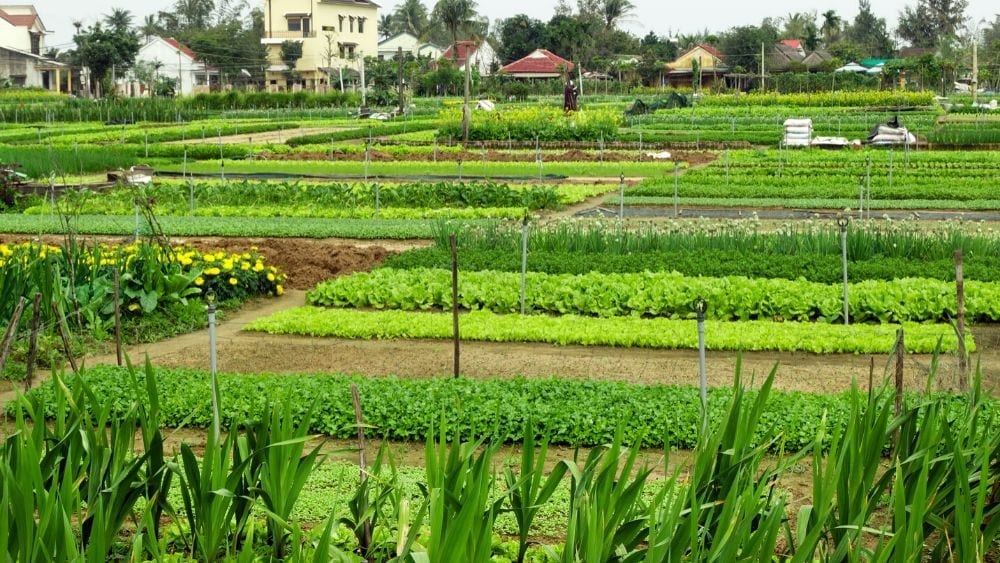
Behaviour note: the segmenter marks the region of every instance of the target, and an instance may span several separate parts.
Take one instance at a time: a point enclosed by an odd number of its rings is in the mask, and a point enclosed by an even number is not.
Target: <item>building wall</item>
[[[329,66],[333,68],[341,67],[354,69],[358,67],[357,57],[364,56],[376,57],[378,53],[378,8],[371,4],[357,4],[352,1],[343,2],[314,0],[264,0],[265,37],[261,42],[267,46],[270,65],[282,65],[280,54],[281,43],[286,40],[295,40],[303,42],[303,57],[296,63],[296,68],[309,89],[317,88],[327,77],[319,68]],[[310,32],[288,31],[286,14],[311,14]],[[269,72],[265,75],[270,88],[285,85],[286,74],[278,72]],[[353,55],[346,45],[342,56],[338,43],[344,44],[353,43]],[[358,17],[365,18],[363,32],[359,30]],[[352,31],[350,18],[355,17]]]
[[[715,68],[719,61],[710,53],[699,47],[694,49],[680,57],[668,66],[672,69],[692,69],[695,59],[699,62],[700,67],[703,71]]]
[[[191,95],[196,93],[196,84],[205,85],[205,68],[203,64],[194,60],[186,54],[179,51],[161,38],[153,37],[140,50],[136,58],[137,62],[153,63],[158,61],[164,65],[159,71],[160,76],[168,77],[178,81],[178,94],[183,95]]]
[[[0,78],[8,78],[15,86],[32,87],[43,87],[43,82],[42,71],[38,70],[36,66],[38,60],[34,58],[12,51],[0,48]]]
[[[0,47],[7,47],[27,52],[31,52],[31,38],[28,29],[23,27],[16,27],[5,20],[0,19]],[[44,43],[41,48],[44,53]],[[42,44],[44,41],[44,36],[42,36]]]
[[[407,33],[403,33],[398,35],[383,42],[378,45],[378,52],[379,58],[390,59],[394,57],[397,53],[398,48],[402,48],[404,53],[411,53],[417,56],[420,43],[417,37]]]

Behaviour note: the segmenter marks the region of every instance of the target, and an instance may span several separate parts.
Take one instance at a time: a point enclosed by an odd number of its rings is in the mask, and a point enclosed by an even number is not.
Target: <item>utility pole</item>
[[[362,107],[367,107],[366,98],[366,90],[365,67],[365,62],[364,58],[363,51],[359,51],[358,56],[360,59],[360,75],[361,87],[362,103]]]
[[[972,99],[972,105],[975,107],[977,103],[978,77],[979,77],[978,58],[979,22],[977,23],[974,31],[972,45],[972,75],[971,79]]]
[[[760,87],[761,91],[765,91],[765,44],[766,43],[762,42],[761,47],[761,64],[760,68],[761,72],[761,83]]]
[[[399,114],[403,115],[405,111],[404,86],[404,59],[402,47],[398,47],[397,51],[398,65],[398,86],[399,108]]]
[[[177,74],[178,78],[177,89],[176,95],[179,96],[183,95],[182,65],[181,52],[179,49],[177,53],[178,63],[178,69]]]

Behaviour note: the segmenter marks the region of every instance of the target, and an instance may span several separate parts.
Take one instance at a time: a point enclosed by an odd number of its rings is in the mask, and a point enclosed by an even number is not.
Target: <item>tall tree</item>
[[[612,30],[622,21],[635,15],[635,5],[629,0],[603,0],[601,7],[601,12],[604,20],[605,30]]]
[[[954,43],[957,38],[959,31],[965,24],[968,4],[967,0],[918,0],[916,6],[907,6],[900,15],[898,30],[899,36],[913,45],[919,47],[938,47]]]
[[[732,28],[720,36],[720,48],[725,57],[726,63],[732,68],[740,67],[744,72],[759,73],[761,66],[761,46],[772,46],[778,39],[778,31],[772,27],[767,25],[760,26],[743,26]]]
[[[858,45],[867,56],[884,58],[891,57],[894,51],[894,45],[888,33],[885,19],[876,17],[871,8],[870,0],[859,0],[859,12],[852,24],[847,31],[847,39]]]
[[[176,0],[172,10],[158,12],[158,19],[167,32],[175,34],[184,31],[209,28],[212,23],[212,15],[215,9],[215,0]]]
[[[163,31],[156,16],[152,14],[145,15],[142,25],[137,29],[144,39],[148,41],[150,37],[160,35]]]
[[[475,0],[438,0],[433,10],[433,21],[447,32],[453,49],[453,59],[457,59],[457,46],[460,36],[472,37],[482,32],[482,22],[477,12],[477,6]]]
[[[452,52],[453,60],[457,60],[458,54],[458,42],[460,34],[467,36],[483,33],[483,21],[476,12],[477,7],[475,0],[438,0],[433,11],[433,19],[447,30],[452,40]],[[470,53],[465,64],[464,100],[462,122],[463,141],[468,141],[469,129],[471,118],[470,98],[472,57]]]
[[[784,20],[783,37],[790,39],[801,39],[805,37],[808,25],[816,20],[814,15],[801,12],[796,12],[788,15]]]
[[[537,48],[544,46],[546,27],[544,23],[539,20],[531,18],[524,14],[519,14],[498,23],[497,34],[500,44],[498,54],[503,64],[508,64],[525,56]]]
[[[131,29],[134,17],[130,11],[126,9],[115,7],[110,13],[104,16],[104,21],[107,26],[114,31],[127,32]]]
[[[101,86],[100,94],[113,94],[113,74],[122,74],[133,65],[140,47],[138,38],[134,32],[128,29],[111,27],[105,28],[99,21],[86,30],[80,25],[76,26],[77,30],[74,36],[76,47],[74,55],[74,65],[88,67],[96,84]]]
[[[387,39],[396,33],[391,15],[389,14],[383,14],[379,16],[378,25],[378,34],[382,40]]]
[[[824,44],[828,47],[832,45],[841,39],[843,21],[836,11],[832,10],[828,10],[822,14],[823,22],[820,28],[823,38]]]
[[[402,32],[406,32],[418,37],[423,37],[429,26],[428,14],[427,9],[421,0],[405,0],[397,6],[391,17],[394,33]]]

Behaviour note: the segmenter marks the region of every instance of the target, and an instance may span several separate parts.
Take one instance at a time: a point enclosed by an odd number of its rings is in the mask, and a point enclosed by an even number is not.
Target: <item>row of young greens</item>
[[[468,139],[472,141],[589,141],[594,142],[615,140],[622,122],[621,114],[613,110],[585,110],[568,114],[556,107],[533,106],[502,108],[492,112],[478,111],[473,113],[469,126]],[[442,113],[437,138],[463,139],[461,110],[449,110]]]
[[[739,252],[746,255],[823,256],[839,256],[841,252],[840,232],[837,226],[828,221],[808,221],[782,224],[775,229],[766,229],[755,219],[719,222],[703,221],[630,224],[625,231],[602,221],[561,221],[531,228],[529,232],[529,248],[532,253],[599,254],[623,255],[653,253],[691,253],[709,251]],[[951,260],[956,250],[961,249],[969,260],[991,260],[1000,254],[1000,235],[985,228],[978,233],[960,223],[947,223],[930,228],[909,222],[865,221],[850,225],[847,236],[848,256],[851,261],[864,261],[888,258],[918,261]],[[450,234],[457,234],[459,249],[463,251],[507,251],[520,254],[522,239],[521,229],[495,222],[471,226],[456,222],[440,222],[433,239],[438,248],[448,248]]]
[[[801,152],[766,150],[747,151],[730,151],[708,166],[687,172],[677,184],[677,195],[687,198],[743,199],[832,199],[852,201],[851,208],[859,206],[860,185],[865,185],[866,197],[878,200],[897,200],[903,202],[914,200],[971,201],[996,199],[995,180],[1000,171],[1000,153],[976,153],[977,159],[960,158],[958,152],[924,151],[904,154],[901,150],[890,156],[886,151],[866,151],[856,154],[843,154],[842,158],[830,162],[828,156],[812,151]],[[673,197],[675,189],[673,176],[652,176],[628,192],[629,196]]]
[[[152,187],[141,188],[122,186],[96,193],[68,191],[64,198],[72,199],[80,212],[90,214],[126,214],[133,208],[136,197],[152,199],[158,213],[173,215],[189,213],[192,207],[256,207],[265,206],[282,207],[315,206],[317,212],[327,209],[374,208],[377,204],[384,208],[466,208],[511,207],[535,209],[552,209],[563,203],[570,203],[595,194],[595,188],[586,186],[566,187],[551,185],[514,185],[491,182],[444,182],[380,183],[377,188],[373,182],[337,183],[272,182],[249,180],[221,182],[200,180],[189,184],[181,181],[158,181]],[[50,212],[48,203],[43,204],[25,212],[43,214]]]
[[[272,560],[407,562],[458,560],[472,563],[605,561],[617,558],[639,562],[732,560],[741,554],[754,560],[839,561],[847,554],[859,561],[935,559],[983,560],[998,534],[991,524],[1000,507],[990,493],[998,479],[990,464],[1000,449],[995,406],[979,397],[926,397],[898,409],[889,393],[852,393],[836,398],[772,393],[773,371],[757,394],[742,390],[738,367],[732,392],[713,391],[709,409],[711,423],[701,426],[694,388],[658,388],[573,382],[380,380],[333,378],[225,378],[209,391],[204,373],[154,371],[147,366],[144,387],[135,373],[107,369],[50,385],[12,406],[17,431],[6,439],[0,460],[3,475],[0,552],[13,559],[159,560],[170,558],[250,560],[264,553]],[[306,434],[316,421],[335,420],[336,431],[353,435],[355,423],[349,397],[352,382],[363,398],[380,397],[391,426],[401,424],[426,439],[425,472],[416,497],[406,492],[396,464],[383,450],[357,485],[350,503],[328,507],[327,522],[307,534],[293,514],[320,460],[319,447],[306,450]],[[170,459],[160,426],[180,416],[203,423],[209,396],[220,397],[217,422],[224,411],[230,432],[225,439],[211,431],[200,463],[189,443]],[[658,483],[651,467],[639,461],[639,450],[622,442],[668,444],[676,431],[693,437],[693,459]],[[538,420],[546,420],[545,434],[572,436],[579,428],[599,445],[582,458],[560,460],[548,470],[548,436],[537,441]],[[529,548],[544,527],[538,516],[568,484],[569,494],[562,534],[541,550]],[[810,503],[795,511],[778,484],[808,458],[814,471]],[[564,390],[620,415],[599,425],[572,401],[553,401]],[[523,439],[520,458],[502,470],[492,469],[502,439],[519,439]],[[516,539],[506,545],[497,536],[499,518],[506,513],[516,523]],[[465,442],[462,437],[481,428],[497,439]],[[764,461],[768,451],[800,450],[773,463]],[[524,418],[536,408],[551,409],[552,418]],[[181,509],[172,502],[171,487],[179,489]],[[456,419],[460,429],[452,434],[444,419]],[[786,416],[802,414],[797,427]],[[125,541],[125,522],[135,523]]]
[[[626,196],[623,200],[617,196],[609,197],[605,202],[611,206],[619,205],[622,200],[627,207],[640,207],[667,208],[671,212],[675,203],[680,207],[679,214],[684,215],[699,215],[699,208],[751,208],[755,211],[759,209],[786,209],[804,211],[820,210],[841,212],[845,210],[856,214],[860,212],[859,198],[843,199],[817,197],[809,198],[748,197],[744,198],[714,197],[680,197],[676,199],[671,196]],[[1000,211],[1000,199],[947,200],[933,199],[867,199],[864,204],[866,214],[869,210],[876,216],[884,215],[887,211],[912,211],[916,213],[914,217],[927,215],[926,210],[955,212],[978,211]]]
[[[700,297],[708,302],[707,318],[718,320],[754,320],[843,322],[842,286],[798,280],[766,279],[731,276],[717,278],[690,277],[672,271],[619,274],[590,273],[578,275],[528,272],[525,277],[525,312],[606,317],[621,316],[695,318],[695,301]],[[411,311],[452,308],[451,272],[446,269],[419,269],[399,270],[384,268],[368,273],[358,273],[321,283],[306,296],[310,304],[323,307],[348,307]],[[943,322],[958,316],[954,284],[922,277],[887,281],[866,281],[849,285],[850,319],[855,322],[895,323],[906,322]],[[462,273],[458,287],[458,306],[466,310],[483,310],[499,313],[514,313],[520,310],[521,274],[486,270]],[[1000,321],[1000,284],[970,281],[965,284],[966,314],[972,322]]]
[[[130,215],[79,215],[70,218],[73,231],[80,234],[132,236],[138,231],[139,237],[162,233],[167,236],[208,236],[243,237],[385,239],[430,239],[438,228],[440,220],[396,219],[329,219],[306,217],[265,217],[249,221],[244,217],[158,217],[155,231],[145,220],[140,220],[137,228],[135,218]],[[0,214],[0,233],[35,234],[64,234],[67,228],[59,216],[11,214]],[[465,223],[471,226],[477,224],[479,220],[469,220]]]
[[[842,263],[839,255],[814,253],[791,255],[733,250],[695,248],[690,250],[633,252],[623,254],[604,252],[529,251],[528,264],[530,271],[549,274],[628,273],[669,270],[692,276],[718,277],[739,276],[751,278],[803,279],[818,283],[834,284],[842,282]],[[851,281],[878,280],[924,277],[939,280],[955,280],[954,259],[917,260],[903,257],[876,257],[868,260],[852,259],[848,268]],[[501,249],[465,248],[460,253],[460,266],[464,272],[486,270],[521,272],[521,250]],[[451,263],[450,251],[447,247],[436,246],[412,250],[388,258],[380,266],[394,269],[449,268]],[[964,279],[1000,283],[1000,257],[979,254],[964,260]]]
[[[572,345],[667,349],[698,349],[696,321],[659,318],[645,319],[633,317],[596,318],[572,315],[550,316],[501,315],[488,311],[472,311],[461,316],[460,338],[468,341],[545,343],[565,346]],[[725,322],[711,321],[705,326],[708,350],[733,351],[778,351],[815,353],[884,354],[891,351],[896,341],[896,325],[849,325],[763,321]],[[376,339],[449,339],[453,337],[452,314],[398,310],[371,312],[348,309],[330,309],[315,307],[302,307],[284,311],[253,321],[244,330],[274,334],[371,340]],[[914,353],[930,353],[941,347],[943,352],[957,349],[957,339],[951,325],[904,324],[906,349]],[[970,335],[967,339],[969,349],[975,349]]]

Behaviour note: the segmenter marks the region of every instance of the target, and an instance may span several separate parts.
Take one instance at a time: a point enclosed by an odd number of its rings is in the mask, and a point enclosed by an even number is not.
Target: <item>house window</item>
[[[336,30],[337,29],[333,26],[322,26],[322,31],[327,32],[335,32]]]
[[[338,15],[339,23],[339,32],[343,32],[344,30],[344,22],[345,16],[341,15]]]
[[[290,32],[300,32],[304,35],[309,34],[311,27],[311,21],[309,17],[289,17],[287,20],[287,30]]]
[[[364,17],[358,17],[358,33],[364,33],[364,25],[366,18]]]
[[[349,16],[349,20],[350,32],[353,33],[354,31],[354,27],[355,17],[353,16]]]
[[[35,55],[40,55],[41,47],[40,48],[41,40],[41,34],[35,33],[30,33],[31,45],[31,53]]]

